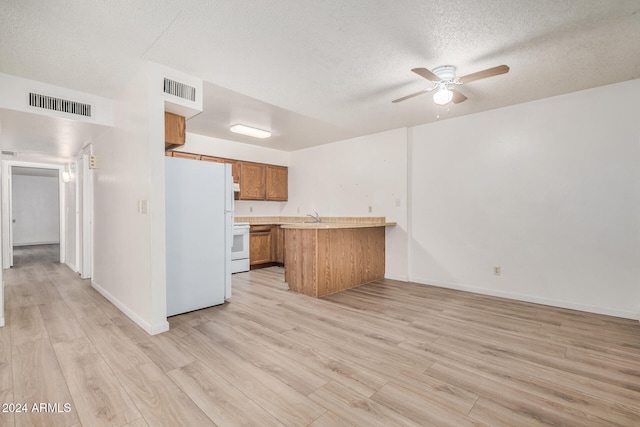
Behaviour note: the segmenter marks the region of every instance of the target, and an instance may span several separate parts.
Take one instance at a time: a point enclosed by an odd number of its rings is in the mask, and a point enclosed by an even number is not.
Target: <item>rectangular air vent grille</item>
[[[170,94],[181,98],[195,102],[196,94],[196,88],[186,84],[182,83],[166,78],[164,78],[164,93]]]
[[[29,105],[34,107],[73,114],[89,117],[91,117],[91,105],[63,99],[39,94],[33,93],[29,93]]]

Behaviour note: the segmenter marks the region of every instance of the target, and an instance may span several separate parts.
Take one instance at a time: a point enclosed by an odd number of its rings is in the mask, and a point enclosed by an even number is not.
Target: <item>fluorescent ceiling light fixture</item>
[[[439,105],[444,105],[450,102],[451,102],[453,96],[453,92],[450,90],[445,86],[441,87],[438,91],[434,93],[433,98],[434,102]]]
[[[271,132],[240,124],[237,124],[230,127],[230,131],[241,134],[257,138],[267,138],[271,136]]]

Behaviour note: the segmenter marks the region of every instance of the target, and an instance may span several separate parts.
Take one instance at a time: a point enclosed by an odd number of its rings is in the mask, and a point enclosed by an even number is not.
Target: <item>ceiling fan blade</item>
[[[393,100],[392,103],[397,103],[411,98],[416,96],[421,95],[430,91],[430,90],[426,89],[428,90],[423,90],[406,96]]]
[[[432,81],[437,82],[441,80],[438,76],[429,70],[425,68],[415,68],[411,70],[411,71],[419,75],[428,80]]]
[[[455,104],[457,104],[467,100],[467,97],[459,91],[456,89],[450,89],[453,94],[452,101]]]
[[[501,65],[481,71],[464,76],[459,78],[460,83],[465,84],[473,81],[490,77],[498,75],[507,73],[510,68],[506,65]]]

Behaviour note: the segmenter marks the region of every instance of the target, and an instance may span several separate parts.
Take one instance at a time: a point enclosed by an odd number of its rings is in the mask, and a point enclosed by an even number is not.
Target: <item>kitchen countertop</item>
[[[287,217],[288,216],[254,217],[249,216],[245,217],[236,217],[235,222],[245,222],[251,225],[279,225],[283,228],[294,229],[330,229],[361,228],[395,226],[396,222],[387,222],[385,217],[321,217],[321,222],[315,222],[308,217],[304,216],[299,217],[295,216]]]
[[[357,228],[364,228],[379,227],[394,226],[397,224],[393,222],[373,223],[357,223],[349,224],[345,223],[315,222],[310,222],[308,223],[294,223],[282,224],[280,228],[287,229],[334,229]]]

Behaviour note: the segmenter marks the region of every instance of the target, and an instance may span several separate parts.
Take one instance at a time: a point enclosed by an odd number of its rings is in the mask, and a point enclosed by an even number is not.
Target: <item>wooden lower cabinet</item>
[[[255,225],[250,227],[250,265],[252,269],[284,264],[284,230],[278,225]]]
[[[250,226],[250,266],[252,267],[263,264],[271,263],[272,253],[271,225]]]

